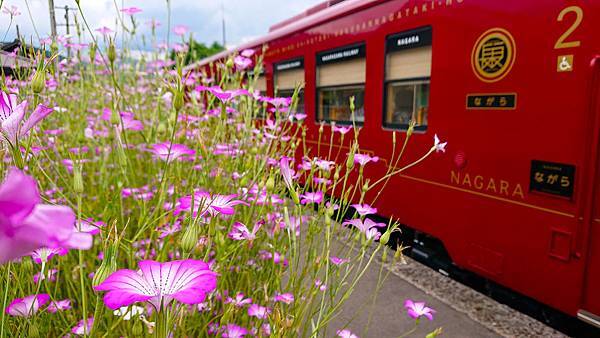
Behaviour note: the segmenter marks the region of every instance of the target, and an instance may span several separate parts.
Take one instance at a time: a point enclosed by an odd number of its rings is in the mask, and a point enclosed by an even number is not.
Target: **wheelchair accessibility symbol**
[[[557,72],[572,72],[573,70],[573,55],[563,55],[558,57],[557,64]]]

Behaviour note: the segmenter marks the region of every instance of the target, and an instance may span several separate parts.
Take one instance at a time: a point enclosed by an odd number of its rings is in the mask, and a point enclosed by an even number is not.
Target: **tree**
[[[225,50],[225,48],[217,42],[214,42],[209,46],[201,42],[195,41],[191,37],[187,45],[188,46],[187,51],[184,58],[184,65],[186,65],[213,55]],[[170,57],[173,61],[175,58],[175,51],[171,50]]]

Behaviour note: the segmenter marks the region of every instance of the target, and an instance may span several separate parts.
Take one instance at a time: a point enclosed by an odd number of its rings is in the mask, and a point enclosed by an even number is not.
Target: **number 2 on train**
[[[571,12],[575,13],[576,15],[575,21],[573,23],[559,38],[556,43],[554,48],[557,49],[573,48],[581,46],[581,41],[566,41],[574,32],[580,25],[583,19],[583,11],[581,7],[577,6],[571,6],[562,10],[558,16],[557,21],[562,22],[567,14]]]

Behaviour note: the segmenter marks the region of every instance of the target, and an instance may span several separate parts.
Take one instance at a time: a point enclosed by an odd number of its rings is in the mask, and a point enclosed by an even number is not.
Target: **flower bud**
[[[355,97],[353,96],[350,97],[350,101],[349,103],[351,112],[354,112],[355,110]]]
[[[31,258],[27,257],[23,257],[21,261],[21,267],[25,272],[29,273],[33,271],[33,263]]]
[[[116,47],[114,43],[111,38],[109,45],[107,54],[109,62],[112,64],[116,60],[117,56]]]
[[[390,229],[387,229],[382,235],[379,240],[381,244],[386,245],[388,244],[390,237],[391,233]]]
[[[368,178],[362,187],[362,190],[365,194],[369,189],[369,181]]]
[[[198,232],[195,225],[191,225],[189,226],[188,226],[182,237],[181,242],[180,248],[186,253],[188,253],[192,251],[196,246],[198,242]]]
[[[289,191],[291,196],[294,203],[298,205],[300,204],[300,202],[298,194],[295,189],[290,188]]]
[[[354,165],[354,148],[348,155],[348,157],[346,163],[346,168],[349,170],[353,169]]]
[[[132,332],[133,336],[143,336],[144,332],[144,328],[141,320],[136,320],[132,328]]]
[[[111,113],[110,120],[111,124],[116,125],[120,125],[121,120],[119,114],[116,110],[117,109],[113,109]]]
[[[225,64],[228,69],[233,68],[234,64],[234,62],[232,58],[229,58],[226,62],[226,64]]]
[[[181,90],[176,90],[178,91],[175,91],[173,102],[173,108],[177,111],[178,111],[182,108],[184,104],[184,100],[183,93]]]
[[[99,285],[115,271],[116,271],[116,264],[112,263],[115,261],[112,259],[108,259],[105,257],[96,271],[92,280],[92,284],[93,286],[97,286]]]
[[[90,63],[94,63],[96,56],[97,49],[97,45],[93,42],[89,45],[89,51]]]
[[[275,182],[273,177],[272,175],[267,179],[266,183],[266,187],[268,191],[272,191],[275,185]]]
[[[29,326],[28,331],[28,337],[35,338],[40,337],[40,335],[38,327],[34,320],[32,321]]]
[[[84,185],[81,170],[81,164],[74,166],[73,171],[74,179],[73,184],[73,188],[75,193],[79,194],[83,193],[84,189]]]
[[[43,90],[45,86],[45,71],[41,66],[34,74],[31,84],[32,91],[37,94],[41,93]]]
[[[409,126],[406,133],[407,137],[407,138],[411,136],[413,134],[415,123],[413,119],[409,124]]]
[[[163,122],[162,122],[158,124],[157,131],[160,134],[162,134],[166,132],[167,130],[166,124]]]

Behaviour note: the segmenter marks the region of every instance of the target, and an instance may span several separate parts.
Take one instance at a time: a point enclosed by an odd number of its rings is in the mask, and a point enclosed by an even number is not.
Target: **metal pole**
[[[66,33],[68,37],[70,35],[69,16],[69,8],[66,4],[64,7],[65,12],[66,28]],[[69,59],[71,56],[71,48],[69,47],[67,49],[67,53]]]
[[[221,1],[222,17],[222,36],[223,48],[227,48],[225,47],[226,43],[226,36],[225,17],[224,6],[224,2],[223,0]]]
[[[52,40],[55,41],[56,39],[57,33],[56,24],[55,11],[54,4],[54,0],[48,0],[50,15],[50,20],[51,30]]]

